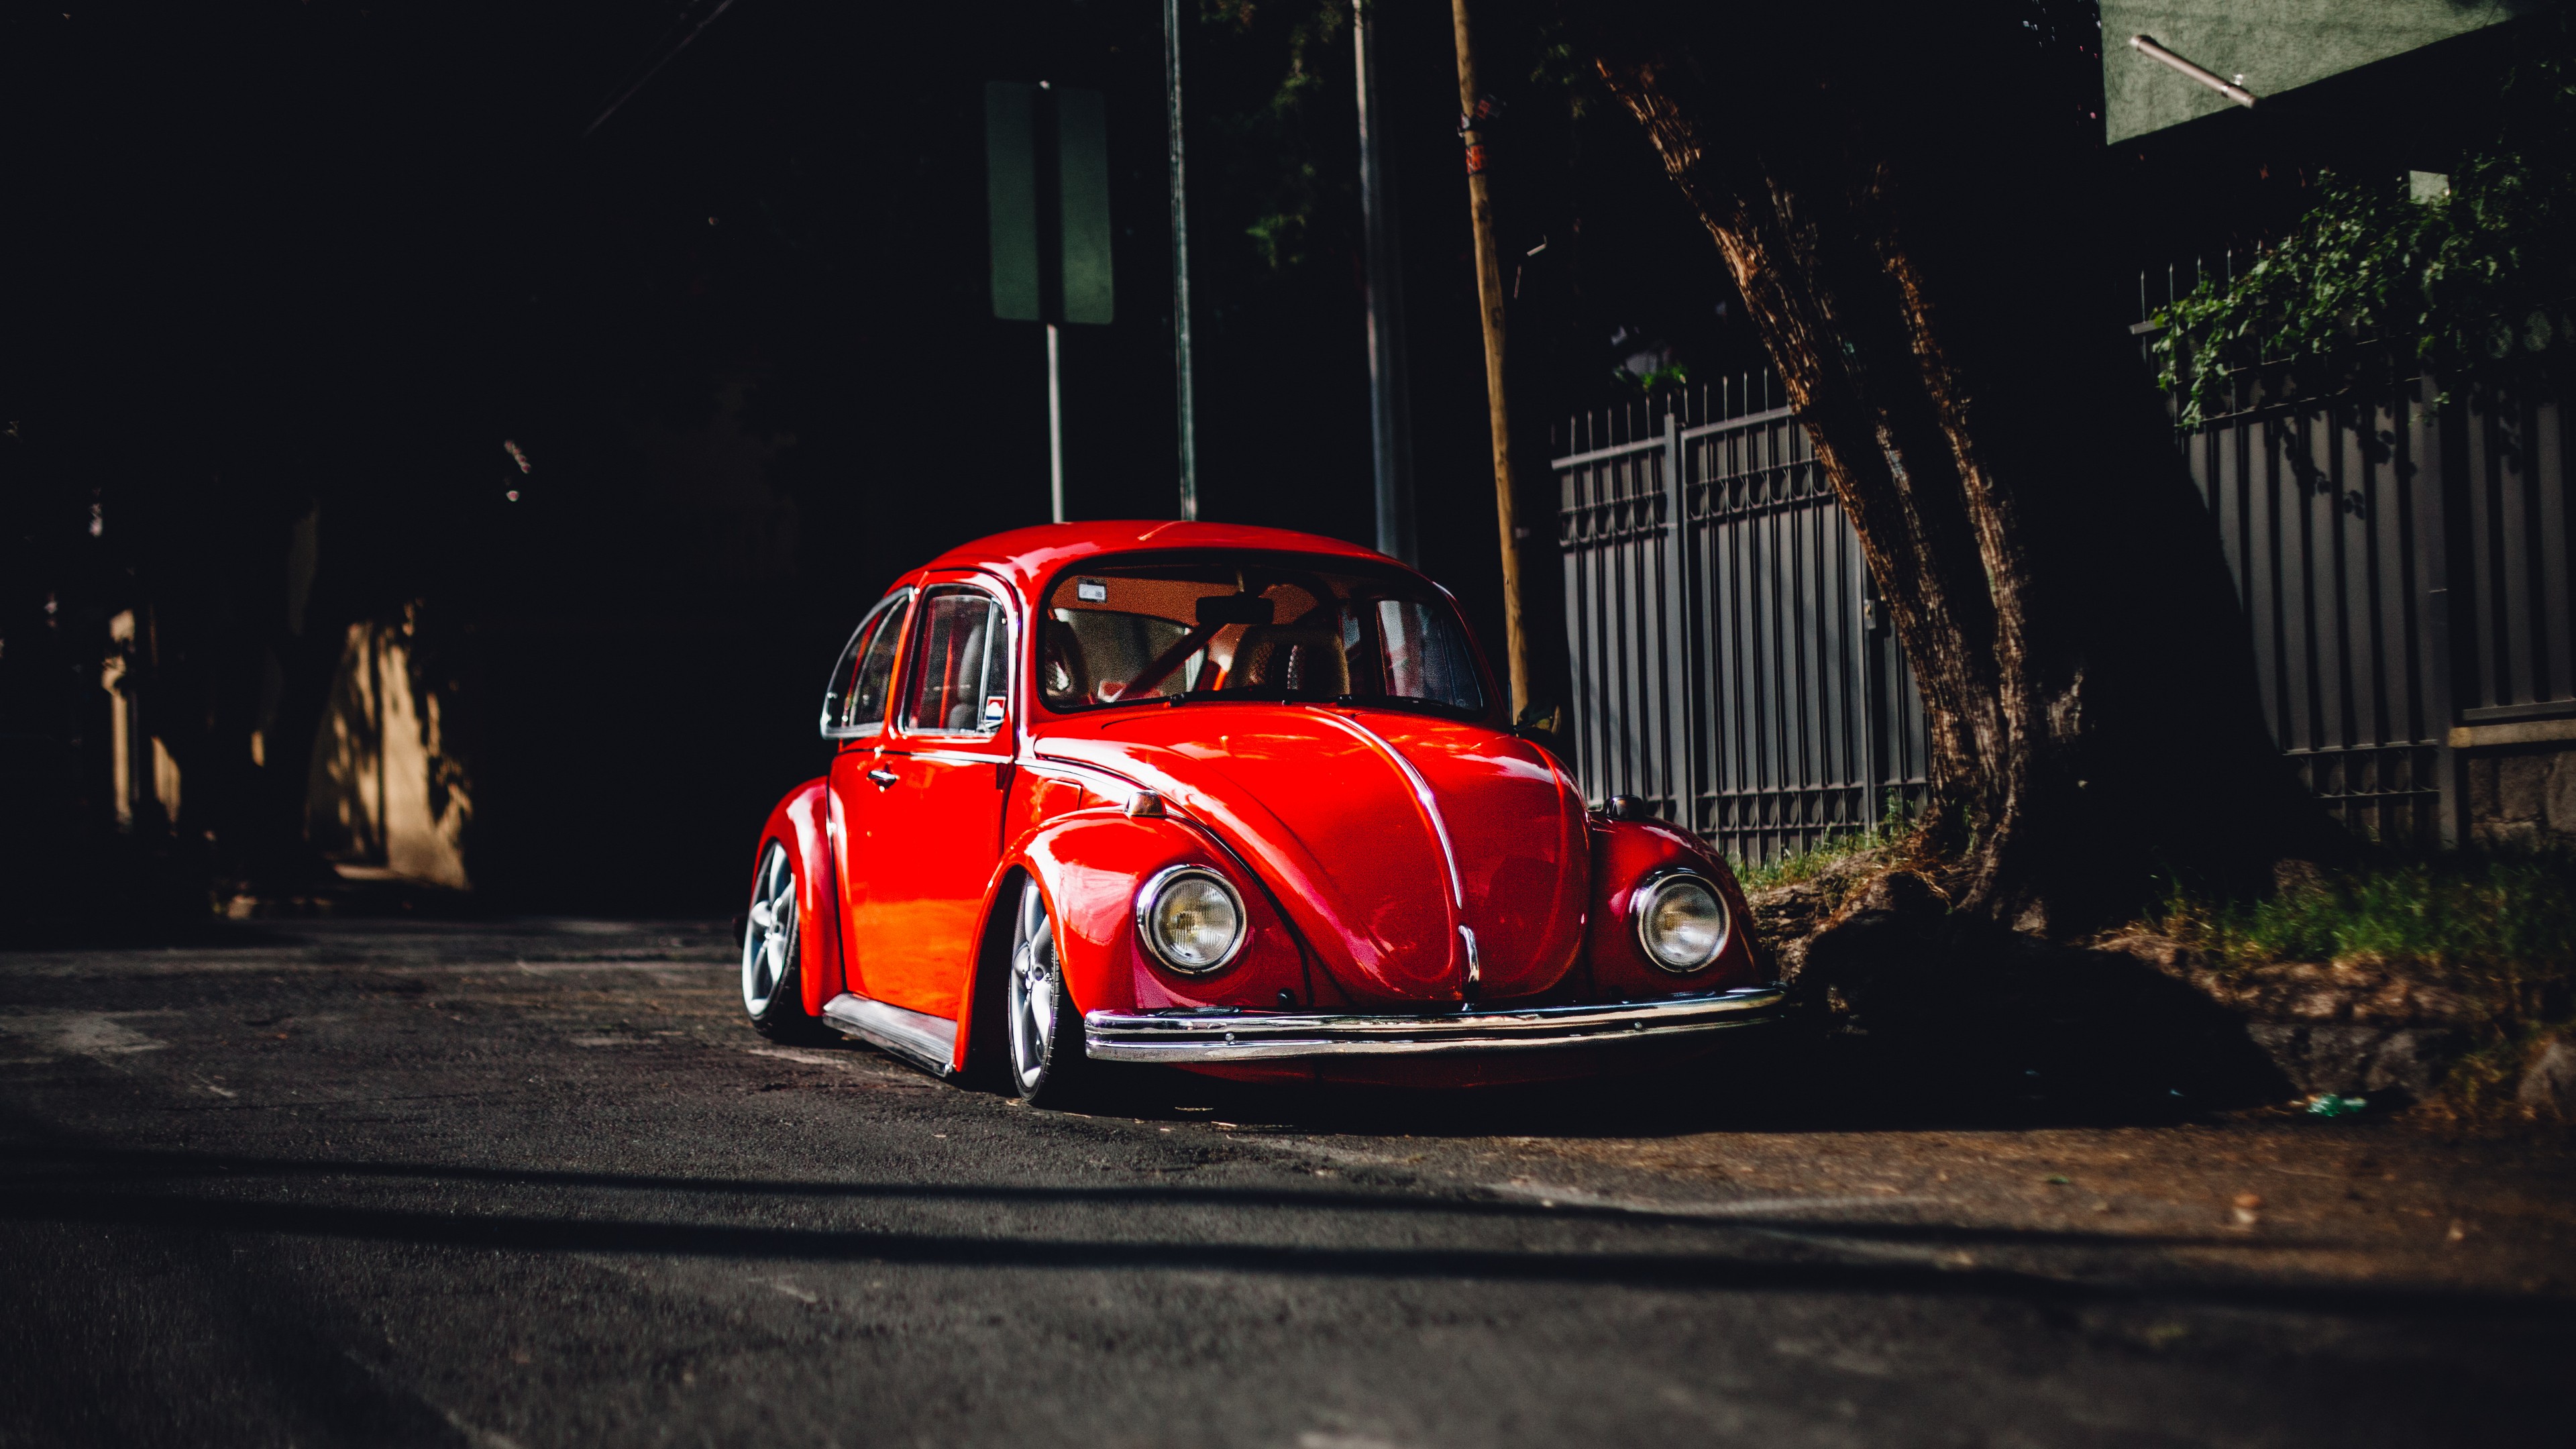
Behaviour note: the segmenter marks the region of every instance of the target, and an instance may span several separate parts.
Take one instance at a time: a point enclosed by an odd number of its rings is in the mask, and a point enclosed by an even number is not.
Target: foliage
[[[2261,901],[2222,903],[2177,896],[2166,904],[2163,931],[2206,950],[2225,966],[2244,967],[2284,961],[2328,961],[2399,967],[2457,986],[2514,996],[2576,975],[2576,850],[2553,848],[2467,850],[2398,860],[2298,882]]]
[[[2257,902],[2215,902],[2176,892],[2154,924],[2162,933],[2207,952],[2223,972],[2286,962],[2327,962],[2381,969],[2454,992],[2464,1007],[2469,1050],[2449,1068],[2430,1108],[2442,1115],[2476,1119],[2510,1115],[2519,1077],[2538,1047],[2576,1012],[2576,848],[2561,846],[2470,850],[2388,860],[2352,871],[2294,882]]]
[[[1885,818],[1875,827],[1830,835],[1806,850],[1765,865],[1732,862],[1740,885],[1749,893],[1807,881],[1856,856],[1882,853],[1894,857],[1909,854],[1918,843],[1918,830],[1901,801],[1891,800]]]
[[[1252,200],[1257,213],[1244,229],[1264,267],[1273,273],[1297,269],[1347,249],[1347,239],[1331,235],[1354,205],[1342,141],[1348,122],[1347,34],[1351,19],[1349,0],[1201,0],[1198,24],[1222,50],[1212,58],[1231,82],[1277,75],[1251,104],[1219,103],[1208,119],[1225,155],[1238,159],[1236,183],[1259,194]],[[1259,158],[1252,166],[1240,165],[1240,158]],[[1228,84],[1225,94],[1248,94]]]
[[[2560,367],[2569,355],[2570,295],[2576,295],[2576,179],[2565,158],[2576,151],[2576,68],[2563,24],[2554,49],[2520,69],[2506,85],[2503,122],[2493,145],[2455,165],[2446,195],[2414,201],[2407,178],[2319,175],[2319,201],[2233,281],[2212,276],[2154,319],[2165,328],[2154,343],[2163,386],[2182,395],[2185,427],[2228,405],[2235,373],[2250,364],[2283,363],[2309,384],[2339,385],[2376,364],[2453,380],[2531,364]]]
[[[1642,374],[1623,367],[1611,369],[1611,380],[1615,386],[1639,395],[1651,394],[1660,387],[1684,385],[1689,381],[1690,369],[1686,363],[1677,362],[1650,369]]]

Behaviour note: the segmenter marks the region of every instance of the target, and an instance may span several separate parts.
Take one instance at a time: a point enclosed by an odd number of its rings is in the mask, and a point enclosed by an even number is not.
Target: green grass
[[[2433,1105],[2444,1116],[2486,1119],[2509,1115],[2520,1071],[2540,1041],[2576,1019],[2576,849],[2562,848],[2491,848],[2391,859],[2319,877],[2256,902],[2208,902],[2176,894],[2154,924],[2166,934],[2209,953],[2221,970],[2244,970],[2280,962],[2331,962],[2378,968],[2455,991],[2471,1010],[2472,1049],[2450,1071]]]
[[[2225,965],[2250,966],[2282,961],[2332,961],[2400,968],[2457,986],[2568,979],[2576,952],[2576,850],[2560,849],[2481,849],[2390,860],[2328,875],[2252,903],[2211,903],[2175,896],[2159,924],[2168,933],[2203,948]]]
[[[1899,824],[1893,828],[1874,829],[1829,837],[1807,850],[1766,865],[1733,864],[1740,884],[1748,893],[1810,880],[1832,865],[1857,854],[1880,850],[1904,839],[1911,829]]]

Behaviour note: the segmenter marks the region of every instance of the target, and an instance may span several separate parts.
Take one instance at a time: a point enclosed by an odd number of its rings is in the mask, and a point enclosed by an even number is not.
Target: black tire
[[[754,884],[752,902],[743,931],[742,985],[745,1008],[756,1030],[773,1041],[807,1043],[828,1040],[832,1034],[804,1007],[801,956],[803,926],[793,856],[781,842],[771,841],[765,849]]]
[[[1086,1057],[1081,1015],[1068,990],[1054,944],[1054,926],[1042,892],[1034,879],[1025,879],[1013,915],[1011,949],[1004,976],[1003,1028],[1007,1047],[1007,1089],[1032,1106],[1062,1108],[1090,1102],[1096,1094],[1100,1069]]]

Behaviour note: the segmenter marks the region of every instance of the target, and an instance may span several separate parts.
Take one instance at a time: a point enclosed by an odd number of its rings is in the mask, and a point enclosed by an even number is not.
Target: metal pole
[[[1060,381],[1059,326],[1049,322],[1046,326],[1047,385],[1051,478],[1051,518],[1056,523],[1066,522]]]
[[[1461,100],[1461,137],[1464,144],[1483,331],[1491,442],[1497,502],[1509,682],[1515,719],[1531,705],[1530,651],[1524,619],[1520,541],[1516,524],[1515,483],[1505,383],[1505,294],[1503,287],[1486,166],[1482,108],[1471,38],[1467,0],[1451,0]]]
[[[1173,251],[1175,351],[1179,465],[1178,509],[1181,519],[1194,520],[1199,516],[1195,456],[1191,311],[1188,257],[1182,91],[1180,0],[1164,0],[1171,225]]]
[[[1360,0],[1355,7],[1354,41],[1365,254],[1366,301],[1377,550],[1411,564],[1417,563],[1409,406],[1401,295],[1401,267],[1396,215],[1389,203],[1380,136],[1382,118],[1375,61],[1374,20],[1379,0]]]

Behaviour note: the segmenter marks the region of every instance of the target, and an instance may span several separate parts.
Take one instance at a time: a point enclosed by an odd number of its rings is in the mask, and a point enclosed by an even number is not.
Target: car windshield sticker
[[[1106,602],[1107,590],[1104,580],[1086,578],[1077,580],[1077,599],[1082,602]]]
[[[990,696],[984,700],[980,729],[988,732],[999,728],[1003,722],[1006,714],[1006,696]]]

